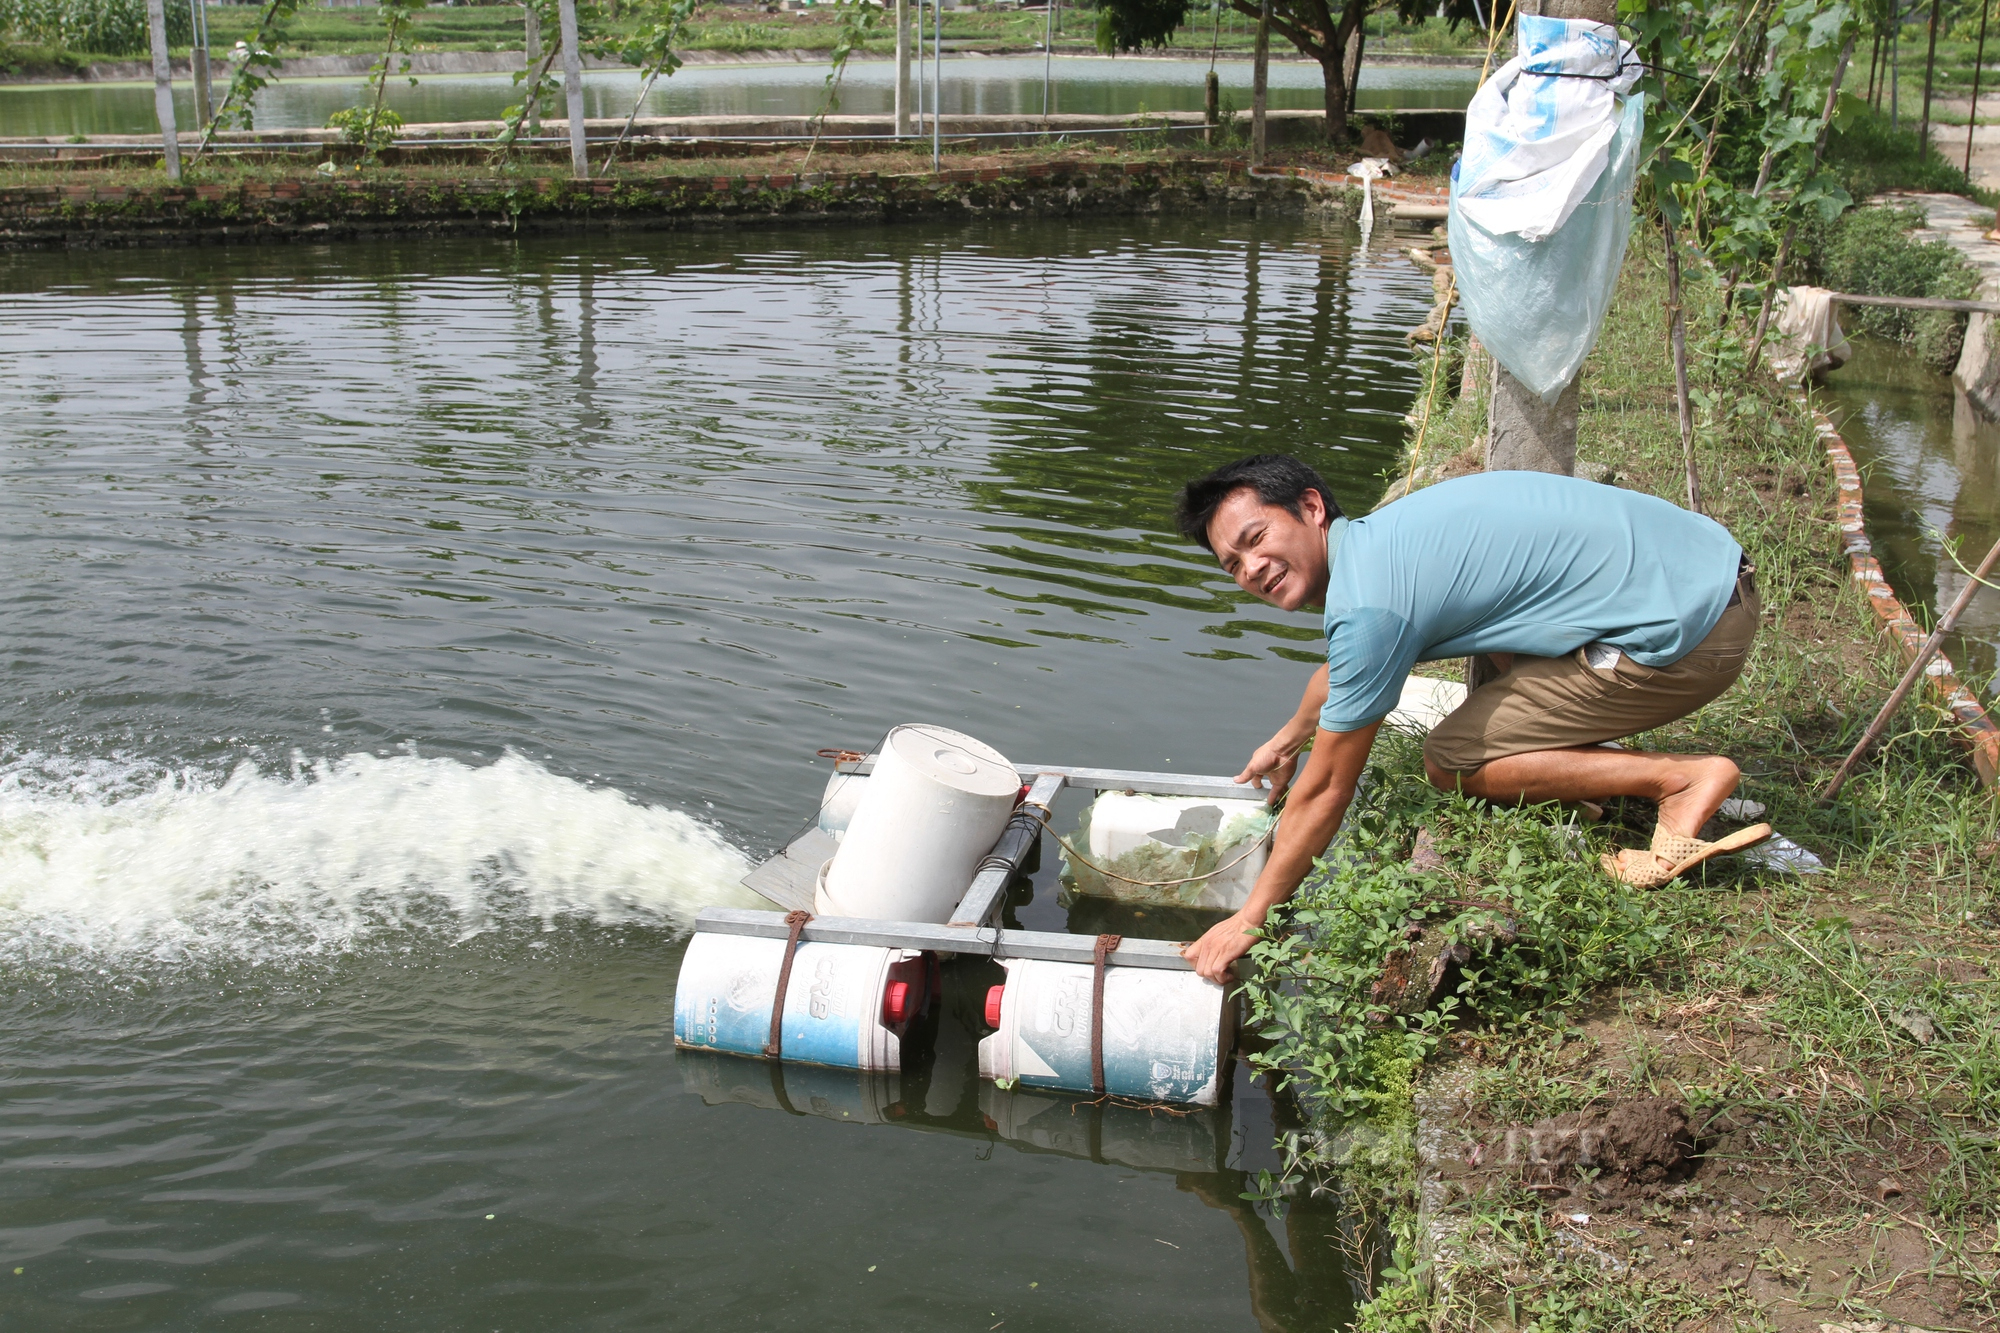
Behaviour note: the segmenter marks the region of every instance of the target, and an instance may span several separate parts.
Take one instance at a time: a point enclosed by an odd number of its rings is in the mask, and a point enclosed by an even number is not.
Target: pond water
[[[1337,1213],[1301,1206],[1280,1221],[1239,1198],[1283,1113],[1240,1075],[1230,1106],[1187,1118],[999,1100],[945,1057],[897,1085],[676,1055],[670,1006],[685,929],[702,903],[745,901],[736,880],[810,816],[827,773],[814,748],[865,745],[906,719],[960,726],[1018,759],[1229,773],[1290,709],[1317,653],[1317,623],[1249,603],[1170,528],[1181,479],[1253,449],[1297,451],[1364,508],[1393,462],[1417,378],[1401,335],[1429,306],[1428,276],[1300,223],[1027,223],[0,256],[0,629],[10,647],[0,734],[0,1271],[24,1328],[943,1328],[1333,1329],[1352,1308]],[[1060,930],[1047,856],[1025,921]],[[947,1029],[982,979],[960,975]]]
[[[1854,359],[1827,378],[1834,418],[1863,472],[1866,521],[1875,552],[1899,598],[1929,626],[1964,588],[1969,573],[2000,535],[2000,427],[1979,417],[1949,379],[1880,339],[1854,337]],[[1966,684],[1994,708],[1996,655],[2000,655],[2000,594],[1989,590],[1976,593],[1945,647]],[[1948,540],[1967,568],[1963,570],[1944,553]]]
[[[759,66],[690,66],[655,84],[645,115],[741,114],[810,115],[822,108],[829,65],[788,64]],[[1101,114],[1202,109],[1207,61],[1062,57],[1052,62],[1054,111]],[[0,85],[0,135],[53,136],[157,132],[151,84]],[[948,58],[941,65],[941,97],[946,113],[1039,114],[1043,106],[1043,61],[1037,57]],[[520,98],[509,75],[493,73],[390,80],[386,103],[412,124],[494,119]],[[1357,100],[1365,108],[1463,108],[1477,84],[1477,69],[1364,66]],[[363,103],[365,83],[359,78],[285,79],[260,93],[254,107],[258,128],[323,127],[333,112]],[[853,61],[842,80],[840,110],[847,113],[884,113],[893,109],[893,62]],[[584,75],[586,113],[593,118],[625,117],[641,83],[634,70],[599,70]],[[1277,62],[1269,69],[1272,107],[1317,108],[1324,104],[1319,66],[1300,62]],[[1250,66],[1240,57],[1217,64],[1225,95],[1246,111],[1250,103]],[[193,125],[192,87],[176,85],[178,123]]]

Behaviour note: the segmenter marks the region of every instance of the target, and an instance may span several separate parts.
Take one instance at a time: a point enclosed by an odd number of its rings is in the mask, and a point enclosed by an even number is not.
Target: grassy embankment
[[[759,6],[706,6],[690,28],[685,50],[732,53],[831,49],[838,26],[831,10],[772,13]],[[414,50],[491,52],[523,49],[523,11],[514,4],[428,7],[418,15],[411,35]],[[303,55],[379,55],[383,23],[374,7],[339,9],[303,8],[289,27],[288,50]],[[1047,34],[1046,14],[1008,9],[947,11],[942,39],[952,50],[1035,50]],[[1368,59],[1385,61],[1399,55],[1466,55],[1483,53],[1483,41],[1466,24],[1455,29],[1434,18],[1403,25],[1384,16],[1371,20]],[[56,78],[76,74],[94,60],[135,58],[0,42],[0,73],[43,73]],[[1219,32],[1211,20],[1181,30],[1167,49],[1191,57],[1207,54],[1212,47],[1242,57],[1254,43],[1254,23],[1233,12],[1223,14]],[[220,54],[251,34],[258,13],[254,6],[230,5],[210,8],[211,48]],[[1057,47],[1069,53],[1093,53],[1097,16],[1092,10],[1065,7],[1061,12]],[[645,22],[639,9],[627,4],[600,25],[604,37],[630,36]],[[878,55],[893,54],[893,31],[885,27],[865,42],[863,50]],[[1279,42],[1273,49],[1277,57],[1297,54]]]
[[[1812,799],[1902,670],[1850,580],[1834,518],[1835,486],[1811,413],[1787,392],[1743,380],[1743,324],[1724,320],[1716,276],[1697,266],[1686,293],[1699,420],[1695,447],[1707,511],[1734,531],[1756,563],[1766,619],[1744,677],[1715,705],[1635,743],[1666,750],[1730,754],[1778,830],[1825,858],[1825,873],[1798,877],[1727,859],[1661,891],[1630,892],[1597,871],[1598,851],[1647,841],[1653,812],[1645,802],[1615,803],[1598,826],[1555,810],[1497,811],[1431,791],[1410,739],[1378,746],[1376,799],[1350,833],[1357,850],[1301,896],[1291,937],[1265,945],[1264,1027],[1276,1059],[1304,1069],[1346,1124],[1304,1163],[1353,1200],[1393,1261],[1360,1325],[1365,1329],[1798,1330],[1885,1316],[1925,1329],[1992,1328],[2000,1314],[2000,907],[1995,901],[2000,805],[1977,781],[1932,699],[1912,701],[1886,744],[1827,809]],[[1664,251],[1656,223],[1636,230],[1612,313],[1583,375],[1579,471],[1684,502],[1684,475],[1666,337]],[[1478,467],[1484,392],[1454,397],[1459,378],[1449,355],[1439,365],[1420,478]],[[1576,1129],[1620,1105],[1669,1125],[1684,1107],[1693,1154],[1597,1149],[1581,1164]],[[1417,1106],[1436,1127],[1435,1249],[1418,1243]],[[1396,983],[1454,944],[1465,949],[1435,1005]]]

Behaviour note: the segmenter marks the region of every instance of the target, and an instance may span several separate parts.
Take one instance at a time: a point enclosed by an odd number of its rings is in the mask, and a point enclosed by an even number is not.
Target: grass
[[[1827,873],[1805,879],[1766,872],[1738,857],[1650,895],[1580,881],[1602,846],[1644,843],[1652,813],[1643,802],[1614,803],[1603,825],[1580,828],[1558,811],[1491,811],[1426,793],[1407,743],[1377,755],[1380,799],[1368,868],[1337,867],[1301,897],[1301,912],[1369,917],[1367,940],[1337,930],[1323,953],[1302,934],[1306,965],[1265,978],[1263,1024],[1282,1044],[1322,1051],[1342,1089],[1327,1109],[1362,1113],[1372,1150],[1353,1165],[1354,1129],[1325,1135],[1317,1166],[1375,1219],[1395,1260],[1359,1324],[1363,1329],[1816,1329],[1822,1320],[1897,1318],[1925,1328],[1992,1327],[2000,1311],[2000,985],[2000,913],[1994,898],[2000,803],[1977,782],[1934,700],[1916,699],[1833,807],[1812,800],[1901,669],[1849,580],[1833,517],[1834,485],[1809,412],[1782,391],[1742,380],[1744,329],[1724,320],[1714,274],[1694,267],[1687,296],[1698,410],[1696,454],[1707,510],[1735,533],[1755,562],[1767,618],[1742,680],[1715,705],[1634,743],[1664,750],[1728,753],[1744,767],[1743,796],[1765,804],[1776,828],[1826,859]],[[1684,502],[1685,486],[1664,319],[1664,258],[1657,228],[1636,232],[1611,314],[1584,374],[1579,471]],[[1687,1105],[1705,1151],[1690,1179],[1643,1197],[1603,1196],[1585,1173],[1539,1192],[1482,1156],[1512,1126],[1655,1093]],[[1483,901],[1516,917],[1532,980],[1494,987],[1493,945],[1475,943],[1450,1011],[1393,1016],[1366,989],[1414,923],[1446,938],[1477,940]],[[1466,1100],[1438,1124],[1450,1200],[1436,1215],[1456,1238],[1429,1271],[1418,1264],[1412,1088],[1446,1077],[1463,1080]],[[1477,465],[1484,393],[1456,398],[1457,367],[1449,356],[1418,469],[1422,481]],[[1425,878],[1406,867],[1416,826],[1429,827],[1447,868]],[[1533,906],[1550,886],[1585,910],[1534,918]]]

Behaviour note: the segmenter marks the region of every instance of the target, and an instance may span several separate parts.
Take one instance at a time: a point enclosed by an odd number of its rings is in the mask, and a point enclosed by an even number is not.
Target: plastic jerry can
[[[1103,1068],[1106,1093],[1137,1100],[1215,1105],[1234,1042],[1233,1010],[1222,987],[1188,971],[1114,965],[1106,969],[1103,1014]],[[1091,1025],[1093,970],[1090,965],[1039,960],[1005,960],[1008,979],[997,1000],[998,1031],[979,1042],[980,1075],[1010,1086],[1092,1092]]]
[[[929,1002],[931,965],[920,951],[882,947],[805,942],[798,945],[784,1001],[781,1056],[787,1061],[863,1070],[900,1070],[902,1034]],[[675,988],[675,1044],[684,1048],[763,1056],[769,1039],[772,1002],[787,941],[780,939],[698,932],[690,941]]]
[[[1084,814],[1080,831],[1091,863],[1115,873],[1107,876],[1065,854],[1064,885],[1072,893],[1152,905],[1235,910],[1243,906],[1268,856],[1266,837],[1274,818],[1263,799],[1216,799],[1107,792],[1097,797]]]

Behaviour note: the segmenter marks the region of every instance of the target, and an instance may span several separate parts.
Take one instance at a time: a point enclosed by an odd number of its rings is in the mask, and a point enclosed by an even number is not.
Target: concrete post
[[[899,139],[910,134],[911,89],[910,0],[895,0],[894,16],[895,26],[895,56],[896,68],[894,92],[894,133]]]
[[[534,0],[530,0],[524,5],[525,17],[524,52],[527,72],[531,79],[540,69],[543,54],[539,14]],[[541,102],[538,89],[531,87],[527,110],[527,128],[531,138],[539,138],[541,130]]]
[[[182,174],[172,93],[164,4],[164,0],[148,0],[147,11],[155,90],[156,115],[163,138],[166,171],[169,179],[178,180]]]
[[[578,32],[575,0],[559,0],[560,39],[563,45],[568,136],[570,143],[574,179],[588,179],[589,173],[586,145],[580,43]]]
[[[197,128],[206,130],[213,115],[213,105],[206,19],[206,0],[190,0],[193,41],[191,55],[191,69],[193,77]]]
[[[1495,362],[1486,461],[1487,470],[1535,470],[1573,475],[1579,414],[1577,384],[1572,380],[1553,405],[1546,405]],[[1522,0],[1521,12],[1611,24],[1616,18],[1615,0]]]
[[[1271,0],[1262,0],[1255,42],[1253,65],[1253,94],[1251,148],[1251,165],[1256,168],[1264,164],[1267,141],[1267,98],[1270,18],[1271,14]]]

